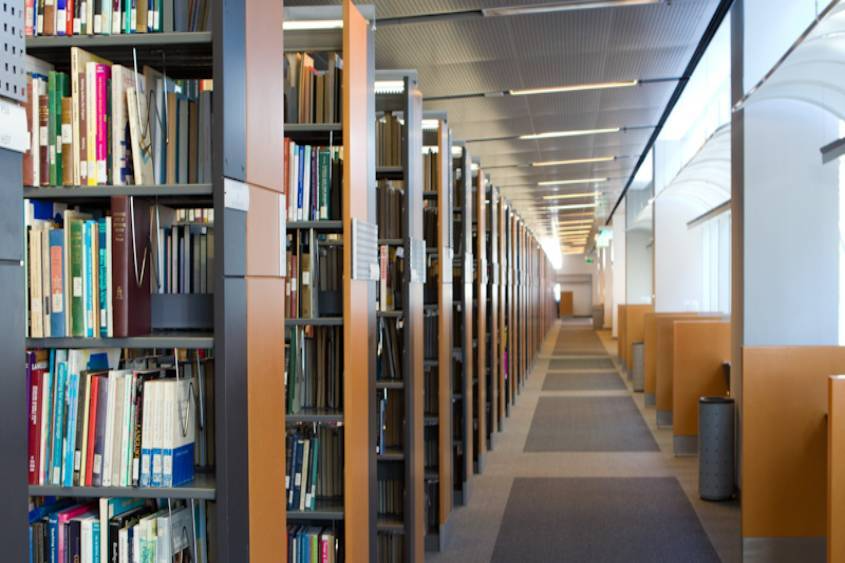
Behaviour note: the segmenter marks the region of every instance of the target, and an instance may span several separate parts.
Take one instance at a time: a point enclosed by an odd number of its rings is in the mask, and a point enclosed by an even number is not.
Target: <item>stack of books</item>
[[[76,47],[70,49],[70,74],[57,71],[49,64],[31,57],[27,59],[29,77],[26,104],[31,147],[24,157],[23,172],[25,185],[34,186],[177,184],[182,183],[208,183],[211,179],[212,82],[208,80],[173,80],[146,65],[141,74]]]
[[[316,510],[318,500],[337,500],[343,496],[343,435],[341,427],[320,426],[315,429],[302,426],[288,431],[286,435],[286,473],[285,486],[288,510],[297,511]]]
[[[284,191],[286,195],[288,208],[288,221],[340,220],[341,216],[343,165],[342,157],[343,149],[339,146],[325,146],[299,145],[285,137],[285,162]]]
[[[25,0],[25,36],[113,35],[118,34],[188,31],[204,31],[210,29],[212,2],[204,0]]]
[[[286,53],[284,70],[285,80],[284,92],[285,104],[285,124],[341,123],[342,119],[342,94],[343,66],[341,57],[336,53],[308,54],[310,53]]]
[[[402,166],[402,130],[403,122],[395,113],[389,112],[377,118],[376,125],[376,162],[378,167],[397,167]]]

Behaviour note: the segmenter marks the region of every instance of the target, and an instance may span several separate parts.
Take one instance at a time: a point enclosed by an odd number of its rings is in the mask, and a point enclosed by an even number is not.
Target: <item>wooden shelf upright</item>
[[[287,520],[302,524],[318,522],[320,526],[331,525],[337,530],[342,544],[341,557],[346,561],[369,561],[376,558],[376,493],[377,460],[375,451],[376,429],[373,406],[376,395],[376,280],[372,273],[377,264],[378,249],[376,237],[369,234],[376,224],[375,99],[372,86],[375,80],[373,31],[374,9],[368,5],[355,6],[351,0],[343,0],[343,6],[292,7],[284,10],[287,21],[342,20],[342,29],[307,29],[288,30],[285,34],[284,52],[339,53],[343,63],[342,86],[342,122],[338,124],[292,124],[285,127],[286,135],[295,142],[343,146],[342,208],[340,221],[311,221],[287,224],[288,231],[316,231],[339,234],[343,252],[342,293],[342,319],[333,319],[342,325],[343,352],[342,387],[342,412],[313,417],[288,416],[289,427],[304,422],[343,426],[343,498],[340,502],[317,503],[317,510],[287,511]],[[299,325],[326,325],[316,320],[302,320]]]
[[[492,395],[490,372],[487,359],[487,343],[488,339],[487,320],[488,300],[487,296],[486,219],[487,208],[486,201],[486,178],[483,170],[479,167],[472,181],[472,197],[474,204],[472,225],[475,263],[473,279],[475,294],[473,303],[474,341],[473,351],[476,377],[475,390],[476,394],[474,451],[475,469],[477,473],[483,473],[490,438],[490,430],[493,426],[490,420],[492,410],[489,399]]]
[[[488,259],[487,291],[488,301],[488,310],[487,314],[489,330],[487,349],[488,370],[492,384],[490,397],[491,409],[490,423],[488,433],[490,437],[488,446],[492,450],[494,446],[494,437],[496,432],[501,432],[504,428],[505,406],[505,387],[502,350],[504,341],[502,327],[501,297],[502,285],[500,281],[500,255],[499,212],[500,198],[498,188],[487,186],[485,190],[487,199],[485,212],[486,220],[486,255]]]
[[[423,119],[437,121],[436,129],[423,131],[423,145],[436,149],[438,155],[436,168],[431,171],[432,184],[436,191],[424,191],[423,197],[429,208],[436,209],[436,244],[426,248],[426,318],[436,317],[436,332],[427,334],[436,340],[436,345],[425,348],[433,354],[424,361],[427,393],[426,406],[436,408],[436,412],[426,412],[426,450],[432,458],[426,465],[426,486],[429,497],[426,505],[429,512],[427,516],[426,550],[439,551],[448,543],[450,514],[453,506],[452,403],[452,376],[453,328],[452,317],[453,287],[452,258],[453,254],[452,221],[451,140],[447,116],[441,112],[433,114],[426,112]]]
[[[377,166],[377,180],[401,180],[403,192],[400,214],[401,239],[396,241],[385,240],[380,228],[380,244],[399,244],[403,250],[405,268],[402,272],[402,301],[396,309],[398,315],[386,316],[381,322],[402,324],[401,387],[378,389],[377,394],[400,396],[403,413],[402,446],[399,451],[380,454],[378,461],[378,478],[394,479],[398,473],[403,481],[403,517],[393,523],[379,518],[378,534],[404,534],[402,562],[423,562],[425,539],[424,445],[423,360],[423,286],[425,279],[425,242],[423,238],[422,95],[419,89],[415,70],[376,71],[376,81],[402,83],[402,89],[376,94],[376,110],[380,113],[394,113],[402,116],[404,123],[401,127],[401,163],[396,170],[393,166]],[[388,554],[378,554],[378,561],[391,561]],[[374,409],[372,417],[378,416]]]
[[[453,420],[454,490],[455,504],[466,505],[471,498],[471,479],[474,469],[475,449],[474,422],[476,414],[476,394],[473,346],[474,337],[473,316],[473,261],[472,226],[474,203],[472,196],[472,177],[470,156],[463,143],[454,143],[458,149],[451,159],[453,167],[455,209],[452,214],[455,250],[453,261],[454,282],[453,305],[454,347],[453,362]]]

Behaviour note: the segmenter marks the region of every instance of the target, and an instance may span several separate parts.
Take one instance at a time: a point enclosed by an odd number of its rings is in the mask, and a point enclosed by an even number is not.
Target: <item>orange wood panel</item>
[[[823,537],[827,530],[827,437],[828,379],[830,375],[845,372],[845,347],[808,346],[804,347],[748,347],[743,349],[743,384],[741,442],[742,476],[742,537]]]
[[[656,322],[657,314],[653,312],[644,315],[644,343],[645,347],[644,352],[644,393],[653,395],[656,391]]]
[[[278,561],[286,552],[286,534],[278,532],[286,529],[285,510],[278,509],[285,506],[284,484],[285,472],[284,445],[285,429],[284,352],[284,278],[251,278],[246,279],[247,317],[247,382],[249,461],[249,552],[251,561]]]
[[[505,242],[505,216],[504,201],[497,190],[496,195],[497,231],[497,256],[498,264],[497,268],[498,290],[499,295],[498,300],[498,337],[499,343],[498,362],[499,376],[499,418],[503,421],[508,411],[506,404],[506,391],[508,382],[506,378],[507,368],[505,361],[507,341],[506,322],[506,283],[504,274],[506,265]]]
[[[845,563],[845,376],[829,377],[828,384],[828,462],[827,532],[828,563]]]
[[[283,191],[283,103],[281,97],[284,85],[283,30],[283,1],[255,0],[245,3],[245,78],[246,162],[245,179],[249,183],[279,192]]]
[[[658,411],[671,411],[672,407],[673,385],[672,377],[673,363],[673,322],[680,320],[693,320],[697,319],[712,320],[713,317],[695,313],[667,314],[660,313],[656,317],[655,340],[655,384],[656,406]]]
[[[343,246],[344,258],[343,291],[344,325],[344,465],[345,553],[347,561],[367,561],[371,560],[371,537],[376,512],[371,509],[371,497],[376,493],[371,487],[375,471],[370,419],[372,413],[370,380],[373,367],[373,351],[374,303],[371,299],[371,282],[352,279],[350,268],[352,260],[350,243]],[[343,0],[343,53],[344,57],[343,90],[344,167],[343,174],[343,235],[346,242],[351,240],[353,218],[369,221],[369,166],[374,157],[369,152],[369,91],[369,24],[350,0]]]
[[[438,434],[439,456],[439,522],[442,527],[447,523],[453,502],[452,434],[453,430],[452,407],[452,356],[453,340],[452,325],[453,297],[452,274],[452,249],[449,237],[452,214],[451,197],[452,187],[450,183],[451,151],[448,144],[448,129],[446,124],[441,121],[438,133],[438,175],[439,179],[438,202],[438,234],[439,260],[438,265],[440,302],[439,317],[439,349],[438,376],[439,398],[438,408],[439,422]],[[464,451],[472,451],[471,447]]]
[[[282,197],[278,192],[253,185],[248,185],[250,201],[247,225],[246,265],[248,276],[280,276],[281,268],[282,251],[280,215],[282,207]]]
[[[621,304],[616,307],[618,307],[617,320],[618,324],[617,337],[617,355],[625,364],[627,367],[626,350],[625,342],[627,341],[626,333],[627,325],[627,305]]]
[[[636,342],[642,342],[644,339],[644,318],[646,314],[653,312],[653,306],[649,304],[626,304],[625,324],[625,338],[624,342],[625,350],[626,364],[629,369],[633,369],[632,363],[633,359],[632,345]]]
[[[474,212],[476,219],[476,243],[475,254],[477,261],[475,272],[477,311],[476,357],[475,370],[479,381],[476,408],[478,420],[477,434],[476,438],[479,457],[483,455],[486,449],[487,441],[487,394],[486,396],[488,377],[486,361],[487,349],[487,286],[486,273],[487,269],[486,252],[486,200],[484,174],[480,169],[477,174]]]
[[[723,396],[727,394],[728,387],[724,374],[723,363],[731,359],[731,326],[729,322],[721,321],[674,321],[673,380],[673,435],[678,436],[698,436],[698,408],[699,398],[703,396]]]

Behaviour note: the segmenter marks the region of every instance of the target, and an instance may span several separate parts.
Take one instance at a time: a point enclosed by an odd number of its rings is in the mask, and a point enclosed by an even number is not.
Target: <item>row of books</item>
[[[342,119],[342,99],[343,65],[342,60],[338,53],[312,53],[299,52],[286,54],[284,73],[285,123],[293,124],[326,123],[340,123]]]
[[[403,181],[387,180],[379,180],[377,184],[376,195],[377,222],[380,239],[400,239],[403,235],[402,211],[405,185]]]
[[[101,35],[185,31],[204,31],[210,29],[212,1],[204,0],[25,0],[24,29],[26,36],[55,35],[62,36],[103,34]]]
[[[322,235],[313,230],[296,230],[288,232],[286,242],[286,263],[288,275],[285,282],[285,310],[286,318],[300,318],[337,317],[342,315],[342,296],[343,250],[338,235]]]
[[[403,123],[399,116],[392,112],[388,112],[376,118],[376,162],[378,167],[395,167],[402,166],[402,131]]]
[[[202,563],[207,562],[207,510],[203,502],[192,507],[180,502],[170,504],[138,499],[112,499],[102,498],[98,501],[75,503],[69,499],[48,499],[42,504],[32,507],[29,513],[30,563],[100,562],[121,563],[193,562]]]
[[[438,372],[435,366],[424,370],[424,392],[423,396],[424,412],[428,415],[437,413],[439,408],[438,398],[439,396],[438,391],[439,387],[438,378]]]
[[[289,525],[287,529],[287,544],[288,548],[287,563],[335,563],[343,560],[340,550],[340,544],[337,533],[334,529],[311,526]]]
[[[288,332],[290,343],[287,348],[287,368],[285,374],[287,412],[294,414],[306,409],[341,409],[343,405],[342,381],[343,367],[343,334],[342,327],[317,327],[293,327]]]
[[[379,250],[379,266],[380,278],[378,297],[378,310],[386,312],[402,309],[403,281],[405,268],[404,247],[392,245],[380,245]]]
[[[343,175],[342,146],[300,145],[285,137],[284,190],[287,200],[288,221],[340,220],[342,211],[342,187]]]
[[[379,479],[377,482],[377,512],[379,516],[386,517],[402,518],[404,511],[404,481],[400,479]]]
[[[208,80],[173,80],[146,65],[141,74],[74,46],[70,49],[70,74],[57,71],[50,64],[31,57],[27,57],[28,81],[26,106],[31,148],[24,154],[23,173],[25,185],[34,186],[165,184],[211,182],[211,158],[212,82]]]
[[[397,381],[402,379],[402,354],[404,350],[404,341],[403,332],[404,324],[400,319],[380,317],[378,321],[379,331],[377,353],[377,381]]]
[[[394,563],[404,560],[404,536],[396,533],[379,533],[377,536],[377,563]]]
[[[191,222],[182,214],[172,214],[170,209],[159,205],[152,211],[159,226],[157,230],[154,250],[156,268],[153,291],[162,294],[210,294],[214,292],[214,230],[212,224],[204,222]]]
[[[424,322],[423,320],[424,330],[423,338],[424,344],[424,358],[428,360],[437,360],[439,352],[439,317],[435,311],[426,310],[424,314]]]
[[[63,486],[170,487],[193,481],[195,468],[196,405],[192,390],[193,380],[180,374],[177,366],[140,370],[118,369],[120,350],[53,350],[27,352],[27,373],[29,401],[28,464],[30,484]]]
[[[343,438],[342,427],[330,427],[323,424],[315,428],[302,426],[287,430],[285,449],[286,465],[285,490],[288,510],[298,511],[315,510],[319,499],[335,499],[343,497]]]
[[[441,189],[440,182],[440,175],[438,174],[440,154],[436,151],[430,148],[423,153],[423,188],[424,192],[437,192]]]
[[[386,453],[392,449],[401,449],[404,441],[402,436],[403,420],[403,411],[404,413],[402,394],[386,391],[379,393],[377,405],[378,419],[378,429],[376,449],[378,454],[382,454]]]

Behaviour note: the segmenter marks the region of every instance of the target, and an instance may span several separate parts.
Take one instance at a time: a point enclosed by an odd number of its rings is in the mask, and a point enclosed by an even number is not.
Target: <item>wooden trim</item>
[[[807,537],[823,537],[827,531],[827,447],[828,379],[830,375],[845,372],[845,347],[809,346],[805,347],[753,347],[744,349],[744,368],[743,421],[741,433],[742,476],[742,534],[744,538]]]
[[[649,304],[641,304],[637,305],[629,304],[626,307],[624,340],[620,340],[620,344],[625,346],[626,365],[629,370],[633,370],[633,356],[632,347],[635,342],[640,342],[644,341],[644,319],[645,315],[653,312],[653,306]]]
[[[841,563],[845,562],[845,495],[845,376],[835,376],[828,378],[828,441],[827,448],[828,454],[827,475],[828,479],[827,512],[827,562],[832,563]]]
[[[375,458],[371,421],[374,387],[371,382],[374,362],[373,337],[375,303],[372,299],[371,282],[353,279],[350,271],[352,247],[345,243],[343,280],[344,338],[344,492],[345,558],[350,561],[369,561],[373,556],[375,513],[374,507],[375,483]],[[352,218],[370,221],[371,194],[369,160],[374,156],[369,153],[369,101],[370,91],[369,24],[350,0],[343,0],[343,54],[344,58],[343,87],[344,174],[343,183],[343,235],[345,241],[352,241]]]
[[[674,322],[679,321],[711,321],[716,317],[700,314],[695,315],[667,316],[657,316],[656,324],[656,406],[658,411],[671,412],[673,407],[674,365]]]
[[[475,285],[477,304],[477,328],[475,353],[476,359],[475,365],[478,379],[478,394],[476,408],[478,423],[476,445],[479,461],[483,458],[487,444],[487,384],[488,380],[486,360],[487,325],[487,295],[486,272],[487,268],[486,253],[486,200],[484,172],[479,169],[476,180],[474,215],[476,219],[476,241],[475,256],[478,264],[475,270]],[[472,239],[472,227],[470,223],[470,243]],[[470,340],[470,351],[473,344]]]

